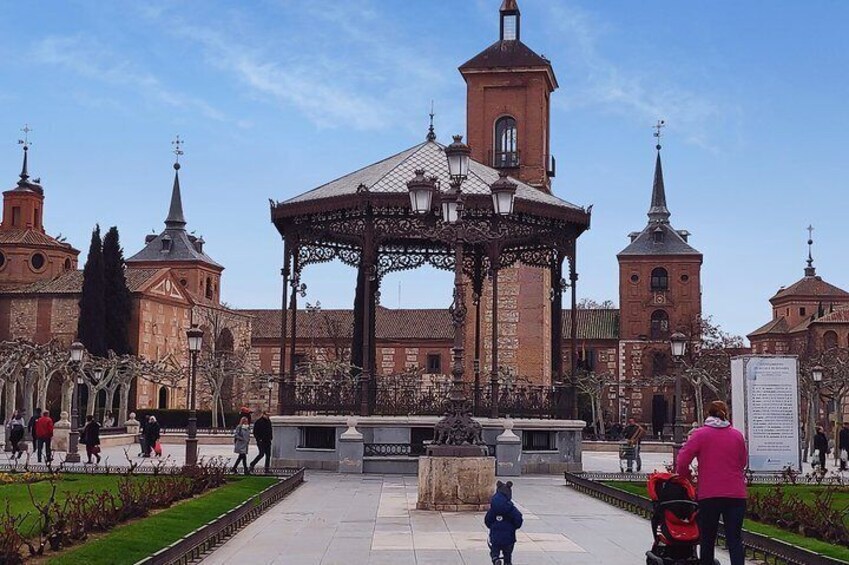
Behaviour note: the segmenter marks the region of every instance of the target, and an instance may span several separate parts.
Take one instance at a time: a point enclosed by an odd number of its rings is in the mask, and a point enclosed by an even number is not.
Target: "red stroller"
[[[671,473],[652,473],[648,480],[648,493],[654,508],[651,520],[654,542],[651,550],[646,553],[646,565],[699,565],[699,560],[696,549],[700,540],[700,531],[697,523],[698,507],[695,488],[687,479]]]

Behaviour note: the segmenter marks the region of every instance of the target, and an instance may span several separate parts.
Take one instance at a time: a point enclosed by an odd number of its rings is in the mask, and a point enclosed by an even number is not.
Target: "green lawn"
[[[837,559],[849,562],[849,548],[833,544],[784,530],[774,526],[747,519],[744,523],[744,528],[750,531],[764,535]],[[647,498],[646,483],[609,481],[606,485]],[[823,487],[808,485],[789,485],[784,488],[790,488],[803,500],[811,500],[816,490]],[[849,503],[849,492],[840,492],[834,498],[834,503],[839,508],[845,508]],[[768,485],[749,485],[749,492],[765,491],[773,487]]]
[[[90,565],[108,565],[131,564],[169,545],[185,535],[241,503],[274,483],[276,479],[268,477],[245,477],[231,480],[225,485],[196,498],[179,503],[150,517],[117,527],[105,535],[78,547],[72,548],[50,559],[49,564],[77,565],[83,563]]]
[[[28,536],[36,533],[38,525],[37,513],[33,507],[29,490],[25,484],[5,484],[0,487],[0,500],[2,504],[0,512],[5,512],[7,503],[12,514],[19,515],[29,513],[29,517],[22,523],[21,534]],[[118,483],[122,477],[115,475],[84,475],[65,474],[62,479],[56,482],[57,488],[57,502],[61,503],[66,499],[67,495],[84,491],[111,491],[116,492]],[[50,497],[51,487],[49,481],[40,481],[29,485],[32,491],[32,496],[38,501],[45,501]],[[132,480],[150,480],[145,476],[136,476]]]

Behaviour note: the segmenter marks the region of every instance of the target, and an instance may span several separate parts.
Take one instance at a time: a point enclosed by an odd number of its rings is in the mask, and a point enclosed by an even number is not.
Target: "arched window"
[[[158,409],[168,409],[168,391],[165,386],[161,386],[158,393]]]
[[[655,377],[664,376],[668,374],[668,363],[667,356],[662,352],[658,352],[653,353],[652,360],[652,376]]]
[[[656,267],[651,274],[651,291],[663,291],[668,290],[669,282],[667,269],[660,267]]]
[[[495,148],[493,158],[493,166],[497,168],[508,168],[517,167],[519,164],[516,120],[510,116],[504,116],[497,120],[495,126]]]
[[[212,300],[213,298],[213,287],[212,283],[211,278],[207,277],[206,282],[206,289],[205,294],[206,298]]]
[[[216,353],[232,353],[234,350],[234,337],[232,333],[228,328],[224,328],[220,333],[216,339],[215,345]]]
[[[835,331],[826,331],[823,336],[823,345],[826,350],[838,347],[838,337]]]
[[[663,339],[667,337],[669,333],[669,323],[668,314],[663,310],[655,310],[651,316],[651,324],[650,333],[651,339]]]

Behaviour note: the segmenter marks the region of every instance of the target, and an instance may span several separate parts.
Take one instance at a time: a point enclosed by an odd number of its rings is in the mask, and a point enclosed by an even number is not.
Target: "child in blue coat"
[[[522,514],[512,502],[512,482],[503,483],[498,480],[496,492],[491,499],[490,508],[486,514],[484,521],[490,532],[489,536],[490,554],[494,565],[512,565],[512,554],[516,540],[516,530],[522,527],[523,519]]]

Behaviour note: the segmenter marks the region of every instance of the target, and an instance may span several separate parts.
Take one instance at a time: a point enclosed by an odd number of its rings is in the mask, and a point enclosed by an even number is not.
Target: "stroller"
[[[699,565],[699,560],[696,548],[700,540],[700,533],[697,523],[698,505],[694,486],[686,479],[670,473],[652,473],[648,480],[648,494],[653,503],[653,514],[651,520],[654,542],[651,550],[646,553],[646,565]]]
[[[627,461],[636,459],[636,446],[635,446],[626,440],[619,444],[619,460],[620,472],[625,472]]]

